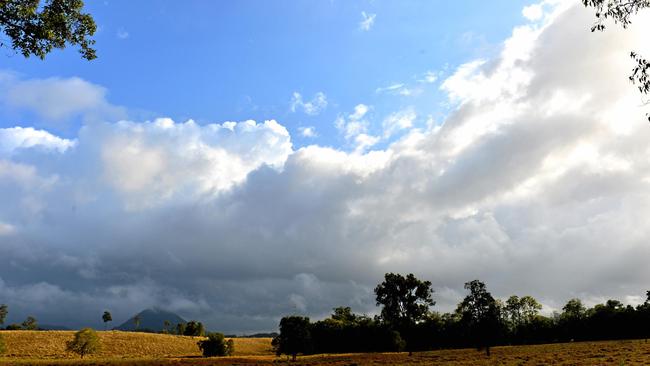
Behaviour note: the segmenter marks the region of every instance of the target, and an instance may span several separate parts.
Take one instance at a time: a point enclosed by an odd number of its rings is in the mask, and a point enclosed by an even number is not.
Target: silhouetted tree
[[[277,354],[284,354],[291,355],[293,360],[295,361],[298,354],[306,354],[312,352],[312,342],[310,328],[310,321],[308,317],[294,316],[290,316],[288,317],[283,317],[280,322],[280,334],[278,337],[278,341]]]
[[[110,312],[109,311],[105,311],[102,316],[102,319],[105,325],[105,331],[107,328],[107,323],[112,321],[112,316]]]
[[[471,291],[458,306],[457,311],[461,315],[461,320],[464,324],[478,347],[484,347],[488,356],[490,355],[490,347],[500,333],[501,323],[501,310],[497,302],[487,290],[485,284],[478,280],[465,283],[465,289]]]
[[[38,329],[38,327],[37,320],[32,316],[28,316],[24,322],[22,324],[22,329],[27,330],[34,330]]]
[[[234,341],[231,339],[227,341],[222,333],[207,333],[207,340],[202,340],[197,343],[199,348],[202,352],[204,357],[225,356],[229,356],[234,354]]]
[[[83,58],[90,60],[96,58],[96,52],[91,46],[96,42],[91,39],[96,30],[96,25],[91,15],[82,12],[84,4],[82,0],[0,0],[0,30],[9,38],[10,48],[26,57],[33,55],[42,59],[55,48],[62,49],[68,44],[73,45],[78,45]],[[4,41],[0,39],[0,46],[9,46]]]
[[[82,359],[85,355],[92,354],[98,352],[101,348],[100,340],[97,334],[93,329],[89,328],[85,328],[75,333],[73,340],[72,340],[67,343],[67,350],[71,352],[78,353]]]
[[[410,355],[413,350],[413,345],[416,340],[414,333],[414,329],[417,323],[423,321],[429,312],[429,308],[435,304],[432,298],[433,292],[430,281],[422,281],[416,278],[413,274],[409,274],[405,277],[399,274],[390,273],[386,273],[384,277],[384,281],[375,288],[376,301],[377,305],[382,305],[381,318],[384,322],[394,329],[400,332],[401,336],[406,338],[406,347]]]
[[[0,325],[4,324],[4,322],[8,313],[8,306],[4,304],[0,304]]]

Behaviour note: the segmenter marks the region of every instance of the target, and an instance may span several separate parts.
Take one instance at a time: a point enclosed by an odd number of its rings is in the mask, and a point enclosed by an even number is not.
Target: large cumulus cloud
[[[412,272],[435,283],[438,310],[450,310],[462,294],[462,282],[476,278],[486,281],[495,295],[530,294],[544,302],[547,311],[559,308],[568,298],[578,296],[592,303],[612,296],[634,302],[647,288],[650,229],[643,222],[650,209],[649,179],[650,134],[636,90],[626,82],[629,50],[645,46],[640,37],[650,29],[641,19],[627,32],[613,28],[602,34],[588,33],[592,14],[578,6],[547,3],[528,25],[516,28],[497,57],[463,64],[442,85],[454,107],[445,121],[425,129],[412,129],[384,150],[347,152],[317,145],[294,150],[287,130],[275,121],[199,125],[191,121],[180,123],[164,118],[149,122],[91,123],[81,129],[76,140],[66,140],[40,130],[15,128],[0,130],[0,302],[10,303],[13,320],[32,313],[51,323],[96,324],[103,308],[111,308],[117,320],[147,306],[160,305],[224,331],[273,330],[280,316],[294,312],[319,317],[337,305],[351,305],[356,312],[375,312],[372,289],[386,271]]]

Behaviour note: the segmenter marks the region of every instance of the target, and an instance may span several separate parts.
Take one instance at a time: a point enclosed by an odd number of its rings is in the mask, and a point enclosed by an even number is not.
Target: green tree
[[[0,325],[4,324],[4,322],[8,313],[8,306],[5,304],[0,304]]]
[[[231,339],[226,341],[224,335],[221,333],[207,333],[207,340],[202,340],[197,343],[199,348],[202,352],[204,357],[229,356],[234,354],[234,341]]]
[[[298,354],[306,354],[311,352],[312,348],[310,327],[310,321],[309,317],[293,316],[283,317],[280,322],[280,334],[278,337],[276,354],[284,354],[291,355],[293,360],[295,361]]]
[[[189,321],[185,326],[184,335],[193,337],[196,336],[200,337],[205,335],[205,330],[204,326],[201,322],[195,321]]]
[[[67,350],[79,354],[82,358],[86,355],[93,354],[100,351],[101,347],[100,340],[97,334],[93,329],[89,328],[85,328],[75,333],[73,340],[67,342]]]
[[[186,325],[185,323],[177,323],[176,326],[176,334],[179,335],[184,335],[185,331]]]
[[[501,325],[501,309],[498,303],[487,290],[485,284],[478,280],[465,283],[464,288],[470,292],[458,306],[456,311],[461,317],[461,321],[467,328],[479,348],[484,347],[488,356],[490,356],[490,347],[499,334]]]
[[[569,300],[562,310],[563,310],[562,317],[569,319],[575,319],[582,320],[586,315],[586,308],[582,303],[580,299],[576,298]]]
[[[383,321],[392,326],[397,327],[414,324],[425,319],[429,311],[430,306],[436,305],[432,298],[433,292],[430,281],[419,281],[413,274],[409,274],[405,277],[399,274],[390,273],[386,273],[384,281],[375,288],[376,301],[377,305],[382,305],[381,317]]]
[[[105,325],[105,331],[107,328],[107,324],[108,322],[112,322],[112,316],[110,312],[109,311],[105,311],[102,316],[102,319]]]
[[[28,316],[24,322],[22,324],[22,329],[27,330],[37,330],[38,328],[37,320],[32,316]]]
[[[140,315],[138,313],[133,319],[134,324],[135,328],[133,329],[138,330],[141,323],[141,319],[142,320]]]
[[[0,46],[9,47],[25,57],[36,56],[42,59],[55,48],[62,49],[69,45],[79,46],[82,57],[88,60],[96,59],[96,52],[92,47],[95,42],[92,38],[97,28],[92,16],[83,12],[84,1],[80,0],[0,0],[0,30],[8,37],[10,45],[0,40]]]
[[[333,313],[331,317],[331,319],[340,321],[344,323],[353,323],[357,321],[357,315],[353,314],[350,307],[345,307],[341,306],[333,309]]]
[[[640,11],[646,8],[650,8],[650,0],[582,0],[583,4],[588,7],[593,7],[596,11],[596,21],[591,30],[593,31],[602,31],[606,28],[604,21],[611,18],[616,24],[620,24],[624,29],[632,23],[631,17]],[[634,51],[629,54],[634,61],[635,65],[628,79],[635,84],[641,93],[646,95],[650,94],[650,61],[641,56]]]

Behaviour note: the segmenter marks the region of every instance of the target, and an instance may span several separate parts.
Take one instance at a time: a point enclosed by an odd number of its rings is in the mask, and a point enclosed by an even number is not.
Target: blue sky
[[[645,219],[650,211],[650,134],[641,97],[626,78],[632,66],[629,50],[649,55],[650,15],[641,13],[627,31],[611,25],[606,32],[589,32],[595,15],[577,0],[501,1],[347,1],[88,1],[88,9],[98,21],[97,60],[87,63],[74,48],[52,52],[45,61],[24,58],[4,49],[0,56],[0,302],[9,304],[9,324],[33,315],[43,324],[101,327],[101,313],[110,309],[117,324],[146,307],[162,307],[228,334],[275,330],[282,315],[297,313],[320,320],[336,306],[351,306],[356,313],[379,314],[372,290],[387,272],[410,273],[432,282],[436,311],[451,311],[464,295],[463,283],[479,278],[497,298],[533,295],[549,314],[577,296],[590,306],[614,298],[633,305],[643,301],[647,289],[650,230]]]
[[[229,121],[277,119],[290,130],[296,146],[314,143],[345,147],[345,141],[333,126],[337,116],[350,113],[359,102],[373,107],[369,115],[372,131],[389,113],[411,106],[418,108],[417,124],[425,124],[428,114],[440,119],[446,112],[444,95],[439,92],[439,82],[424,84],[420,82],[429,71],[442,81],[459,64],[475,58],[487,58],[498,52],[500,42],[510,34],[514,25],[523,23],[522,8],[531,1],[350,1],[332,0],[310,1],[245,1],[232,2],[220,1],[100,1],[88,3],[88,9],[94,16],[99,28],[96,38],[99,58],[91,63],[81,59],[74,49],[52,52],[44,63],[36,59],[26,60],[17,55],[0,59],[0,67],[20,74],[23,78],[78,77],[108,89],[108,102],[127,108],[130,119],[143,120],[166,115],[180,122],[190,118],[200,123]],[[290,105],[293,92],[299,92],[307,102],[319,91],[326,95],[327,108],[317,115],[291,113]],[[40,124],[36,117],[13,112],[10,119],[3,119],[0,126]],[[402,96],[376,90],[398,84],[419,89],[418,95]],[[301,138],[298,127],[314,126],[319,138]],[[72,138],[77,128],[47,125],[47,128]],[[368,30],[361,29],[362,12],[376,17]]]

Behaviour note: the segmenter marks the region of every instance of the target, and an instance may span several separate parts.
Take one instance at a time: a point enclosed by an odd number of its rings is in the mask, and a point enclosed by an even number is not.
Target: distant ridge
[[[175,329],[176,324],[181,323],[186,323],[186,320],[174,313],[157,308],[150,309],[146,309],[135,315],[114,329],[126,331],[132,331],[136,330],[141,331],[159,332],[163,330],[165,321],[169,321],[171,325],[170,328]],[[139,326],[136,327],[135,319],[136,317],[140,318]]]

